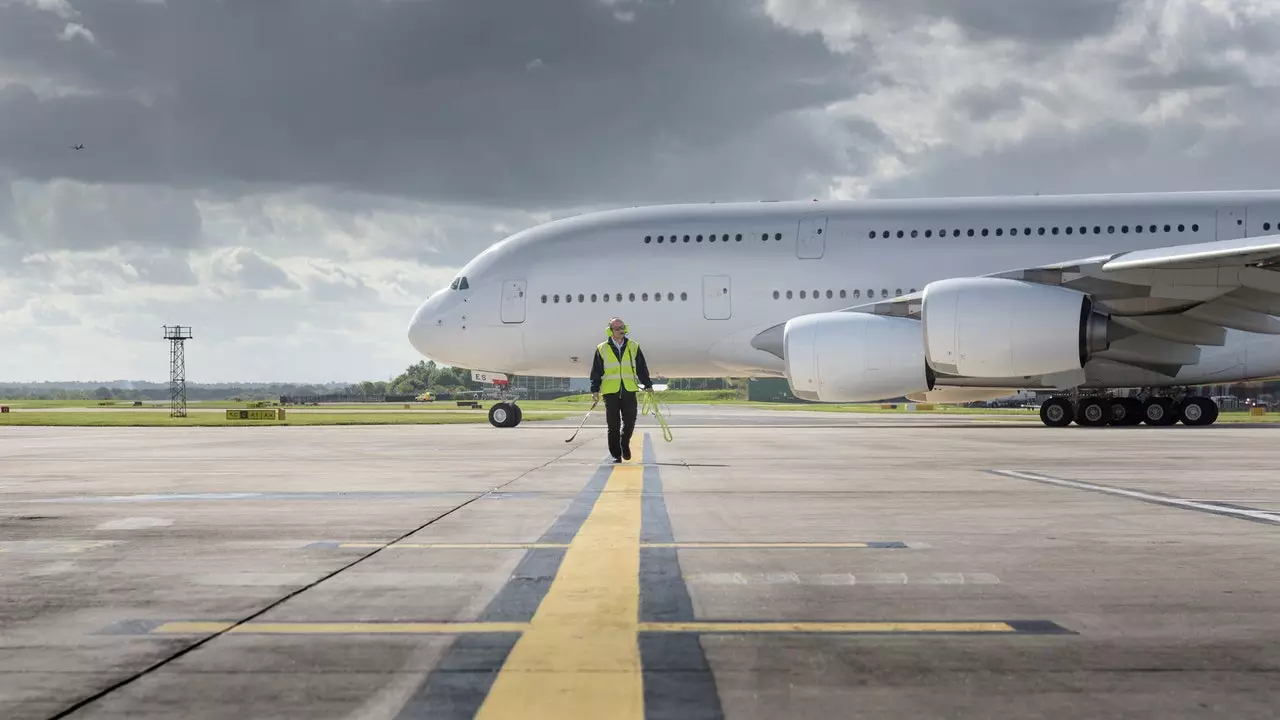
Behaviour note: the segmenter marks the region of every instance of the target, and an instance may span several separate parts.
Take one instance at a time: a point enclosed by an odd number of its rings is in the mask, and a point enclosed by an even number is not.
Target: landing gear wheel
[[[1131,426],[1139,424],[1143,421],[1142,404],[1136,398],[1128,397],[1121,397],[1110,400],[1109,424],[1113,426]]]
[[[511,403],[501,402],[493,405],[490,409],[488,415],[489,422],[496,427],[513,427],[517,425],[522,418],[522,412],[519,407]]]
[[[1154,426],[1167,426],[1175,424],[1178,420],[1178,415],[1174,410],[1172,399],[1161,397],[1150,397],[1143,404],[1143,419],[1146,424]]]
[[[1045,425],[1051,427],[1065,427],[1071,423],[1074,415],[1072,405],[1068,399],[1060,397],[1046,399],[1042,404],[1040,410],[1040,418]]]
[[[1184,425],[1191,426],[1203,426],[1211,424],[1217,419],[1218,407],[1212,399],[1201,397],[1187,397],[1180,407],[1179,418]]]
[[[1076,421],[1078,425],[1089,427],[1100,427],[1106,425],[1110,418],[1110,411],[1108,398],[1092,397],[1083,399],[1079,402],[1076,412]]]

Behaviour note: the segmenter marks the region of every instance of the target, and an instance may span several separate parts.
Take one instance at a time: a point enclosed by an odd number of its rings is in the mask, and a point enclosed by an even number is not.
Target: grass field
[[[481,401],[481,409],[459,408],[454,400],[425,403],[352,403],[305,407],[287,407],[285,421],[258,421],[226,420],[223,410],[248,408],[248,403],[228,401],[189,401],[187,418],[170,418],[167,402],[145,402],[143,407],[133,407],[131,402],[16,400],[0,400],[0,405],[8,405],[13,412],[0,414],[0,425],[125,426],[338,425],[437,424],[487,423],[487,411],[494,401]],[[678,422],[679,404],[694,404],[758,408],[779,411],[891,414],[909,414],[904,404],[889,409],[879,404],[835,404],[777,403],[742,400],[734,390],[684,391],[676,390],[654,393],[667,415]],[[553,420],[578,416],[591,406],[590,394],[582,394],[553,400],[519,401],[526,421]],[[942,405],[923,411],[933,415],[987,415],[1038,419],[1038,409],[1006,408],[976,408]],[[1221,412],[1219,423],[1280,422],[1280,412],[1254,417],[1246,412]]]
[[[357,425],[408,425],[479,424],[488,422],[488,409],[374,410],[367,407],[358,408],[360,412],[331,408],[286,409],[286,420],[230,420],[225,417],[225,408],[203,407],[188,403],[188,416],[184,418],[171,417],[167,409],[131,408],[108,410],[85,408],[83,403],[78,407],[74,405],[39,409],[15,409],[0,416],[0,426],[189,427],[284,426]],[[558,412],[537,411],[525,405],[522,420],[532,422],[576,416],[576,412],[563,408]]]

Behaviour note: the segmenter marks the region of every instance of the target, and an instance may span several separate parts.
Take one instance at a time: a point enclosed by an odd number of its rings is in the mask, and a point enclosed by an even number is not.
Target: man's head
[[[624,321],[617,317],[610,318],[609,325],[610,333],[612,338],[620,341],[626,335],[626,325]]]

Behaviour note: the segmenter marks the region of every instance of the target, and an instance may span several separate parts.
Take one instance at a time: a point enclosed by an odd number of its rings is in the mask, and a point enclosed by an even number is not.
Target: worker
[[[590,376],[593,401],[598,402],[602,394],[605,400],[609,451],[615,463],[631,459],[630,443],[638,411],[637,393],[641,385],[648,392],[652,392],[652,385],[645,358],[638,344],[628,338],[629,328],[619,317],[612,317],[607,326],[608,339],[597,346]]]

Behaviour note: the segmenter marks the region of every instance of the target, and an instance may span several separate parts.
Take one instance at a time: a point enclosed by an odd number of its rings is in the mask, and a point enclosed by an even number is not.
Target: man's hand
[[[598,403],[599,401],[600,396],[599,392],[593,392],[592,395],[593,403]]]

